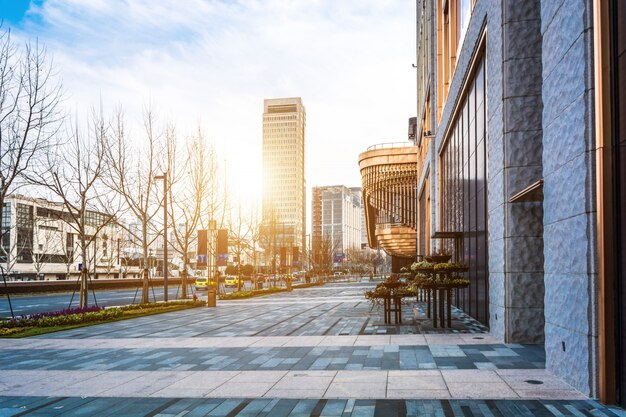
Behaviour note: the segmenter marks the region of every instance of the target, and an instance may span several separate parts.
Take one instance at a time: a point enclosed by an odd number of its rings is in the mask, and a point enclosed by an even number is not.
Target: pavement
[[[582,394],[545,369],[544,346],[504,344],[476,326],[468,326],[471,332],[421,333],[419,324],[409,314],[402,325],[383,325],[381,311],[364,300],[363,293],[374,283],[351,282],[297,290],[249,300],[219,301],[217,309],[199,308],[70,330],[27,339],[0,339],[0,416],[47,416],[52,415],[123,416],[486,416],[626,416],[624,410],[604,406]],[[405,308],[412,312],[412,303]]]

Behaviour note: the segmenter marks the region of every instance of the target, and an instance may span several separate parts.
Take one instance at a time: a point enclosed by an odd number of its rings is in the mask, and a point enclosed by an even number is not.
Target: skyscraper
[[[314,263],[318,267],[328,267],[332,264],[342,263],[349,249],[361,249],[361,202],[360,195],[343,185],[335,186],[313,187],[312,194],[312,247]]]
[[[273,246],[281,248],[281,266],[298,266],[297,255],[304,252],[305,244],[305,205],[306,193],[304,173],[306,112],[301,98],[264,99],[263,128],[263,203],[262,212],[264,229],[267,238],[272,240]],[[288,260],[282,259],[286,253]]]

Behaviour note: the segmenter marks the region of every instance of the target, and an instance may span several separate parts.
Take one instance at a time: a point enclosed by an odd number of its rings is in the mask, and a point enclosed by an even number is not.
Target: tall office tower
[[[313,187],[312,194],[312,249],[314,262],[328,266],[329,262],[324,262],[324,258],[330,259],[332,254],[332,264],[342,263],[348,249],[361,249],[361,223],[362,219],[360,195],[343,185],[333,186]]]
[[[263,230],[264,237],[279,255],[281,267],[297,267],[302,265],[300,255],[304,253],[306,232],[305,223],[305,207],[306,193],[304,172],[306,111],[300,97],[292,98],[264,99],[263,128],[263,204],[262,208]]]
[[[350,189],[360,201],[361,207],[361,249],[364,249],[368,247],[367,232],[365,217],[365,209],[363,204],[362,195],[362,187],[350,187]]]

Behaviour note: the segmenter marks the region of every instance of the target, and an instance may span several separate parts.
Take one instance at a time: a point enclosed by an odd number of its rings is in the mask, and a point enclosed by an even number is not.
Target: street
[[[70,307],[78,307],[79,301],[79,295],[77,291],[72,298],[72,292],[64,292],[62,293],[42,293],[26,295],[11,295],[11,302],[15,316],[44,312],[62,310]],[[95,294],[97,305],[102,306],[120,306],[141,302],[141,289],[118,289],[116,290],[98,290]],[[0,298],[0,317],[11,317],[11,313],[6,295]],[[155,300],[162,301],[164,292],[162,286],[158,287],[150,288],[149,297],[151,302]],[[180,295],[181,288],[178,286],[170,286],[168,290],[169,300],[176,300]],[[93,292],[89,291],[89,304],[94,305],[94,297]],[[193,285],[190,285],[188,291],[190,297],[195,291]],[[233,292],[236,288],[226,288],[222,286],[222,290],[226,292]],[[197,291],[198,296],[206,295],[206,291]],[[249,290],[250,283],[245,281],[245,288]]]

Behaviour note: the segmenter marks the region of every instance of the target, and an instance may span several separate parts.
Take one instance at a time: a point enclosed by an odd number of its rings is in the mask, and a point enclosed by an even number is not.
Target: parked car
[[[239,278],[236,276],[226,276],[225,279],[225,286],[228,287],[237,287],[239,283]]]
[[[206,277],[197,277],[195,281],[195,289],[198,290],[207,290],[208,286],[212,286],[216,285],[214,280],[210,280]]]

